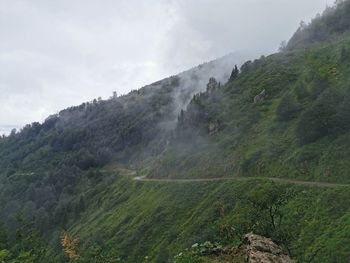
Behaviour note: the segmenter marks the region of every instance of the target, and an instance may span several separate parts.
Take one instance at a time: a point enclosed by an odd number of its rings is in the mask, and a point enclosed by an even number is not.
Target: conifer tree
[[[234,81],[232,80],[236,79],[239,73],[239,69],[238,69],[237,65],[235,65],[230,76],[229,81]]]

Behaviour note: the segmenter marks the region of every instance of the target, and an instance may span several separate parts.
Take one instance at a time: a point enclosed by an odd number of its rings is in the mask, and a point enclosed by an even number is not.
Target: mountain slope
[[[238,181],[177,183],[157,182],[136,182],[124,177],[120,172],[104,176],[111,178],[106,182],[97,182],[92,179],[84,179],[86,186],[85,199],[91,201],[79,218],[70,217],[72,222],[69,232],[79,239],[79,252],[83,263],[95,256],[95,262],[107,262],[112,259],[121,258],[121,262],[147,262],[146,255],[151,262],[163,262],[196,243],[203,243],[208,240],[232,245],[239,244],[244,234],[252,231],[269,236],[283,245],[295,259],[305,262],[315,255],[317,259],[331,261],[337,257],[340,262],[348,257],[348,247],[346,243],[349,237],[346,230],[349,213],[349,187],[322,188],[290,185],[286,183],[276,183],[262,179],[250,179]],[[275,208],[275,227],[270,217],[269,207]]]
[[[350,102],[350,37],[348,33],[349,1],[340,3],[294,35],[285,51],[245,63],[239,69],[221,59],[158,82],[124,96],[112,98],[106,101],[98,100],[67,109],[47,119],[43,124],[35,123],[0,140],[0,260],[11,262],[67,262],[70,256],[78,262],[172,262],[176,254],[195,243],[209,241],[232,246],[239,244],[243,236],[251,231],[271,238],[279,244],[294,258],[300,262],[346,262],[349,257],[349,196]],[[317,32],[320,24],[326,25],[327,33],[321,38],[304,37],[304,33]],[[201,262],[194,257],[186,262]],[[300,181],[309,181],[309,184],[294,184]],[[210,180],[230,177],[231,180]],[[181,178],[193,180],[182,183]],[[132,177],[147,178],[138,181]],[[63,232],[63,248],[60,244]]]
[[[350,27],[350,20],[349,15],[350,9],[350,5],[349,1],[341,0],[336,0],[334,6],[328,8],[324,11],[322,15],[317,15],[312,21],[309,25],[302,22],[297,30],[288,43],[286,47],[287,50],[291,50],[299,48],[304,48],[309,46],[315,44],[322,42],[330,42],[335,40],[349,33]]]
[[[349,114],[349,70],[350,48],[349,37],[341,41],[329,44],[322,44],[312,49],[280,53],[244,65],[240,74],[233,80],[223,86],[200,94],[193,99],[186,111],[182,113],[175,135],[167,149],[154,165],[149,173],[151,177],[163,176],[170,177],[215,177],[227,175],[288,177],[309,180],[335,182],[349,182],[348,172],[350,164],[346,157],[349,153],[348,132]],[[265,99],[254,104],[254,97],[264,90],[266,94]]]

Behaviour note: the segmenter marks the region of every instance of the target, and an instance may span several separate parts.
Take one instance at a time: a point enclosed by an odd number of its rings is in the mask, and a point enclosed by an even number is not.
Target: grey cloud
[[[172,55],[173,59],[172,64],[178,69],[185,65],[189,66],[203,62],[203,58],[210,60],[233,51],[253,52],[263,54],[267,54],[277,50],[281,41],[289,39],[297,28],[301,20],[309,20],[324,9],[327,4],[331,4],[334,0],[201,0],[197,1],[177,0],[174,3],[175,13],[178,14],[176,23],[170,34],[164,59]]]
[[[161,0],[140,1],[136,0],[93,0],[59,1],[35,0],[0,0],[0,126],[20,126],[33,121],[41,121],[47,116],[63,108],[101,96],[105,98],[110,96],[115,89],[120,94],[182,71],[201,63],[234,51],[255,56],[261,53],[268,53],[276,50],[280,41],[289,38],[301,19],[308,20],[323,9],[331,0]]]

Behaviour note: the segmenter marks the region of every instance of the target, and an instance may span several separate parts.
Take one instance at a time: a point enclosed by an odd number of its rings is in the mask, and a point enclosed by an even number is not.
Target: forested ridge
[[[49,117],[42,123],[33,123],[0,139],[0,262],[203,262],[223,248],[238,246],[245,234],[251,232],[268,237],[280,245],[296,262],[346,262],[349,257],[349,217],[350,121],[350,1],[338,1],[335,5],[317,17],[309,24],[302,23],[292,38],[278,53],[247,62],[240,66],[228,65],[232,73],[227,71],[225,57],[120,96],[114,95],[107,100],[99,99],[66,109]],[[232,178],[232,180],[194,181],[183,184],[180,179],[200,179],[205,178]],[[223,72],[216,76],[209,75],[221,67]],[[293,180],[302,182],[307,181],[316,184],[292,184]],[[134,177],[159,180],[134,180]],[[320,187],[324,183],[333,187]]]

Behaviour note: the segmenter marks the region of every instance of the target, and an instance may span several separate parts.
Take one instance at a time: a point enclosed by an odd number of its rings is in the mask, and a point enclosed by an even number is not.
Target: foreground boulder
[[[175,256],[174,263],[195,262],[199,262],[208,263],[206,262],[225,263],[231,262],[240,263],[293,263],[294,261],[285,253],[281,247],[274,243],[271,239],[251,233],[244,236],[242,244],[238,247],[224,247],[217,243],[212,243],[208,241],[202,244],[195,243],[191,248],[184,251]]]
[[[293,262],[287,254],[277,245],[270,239],[251,233],[246,235],[241,246],[241,248],[246,256],[247,262],[252,263],[291,263]]]

